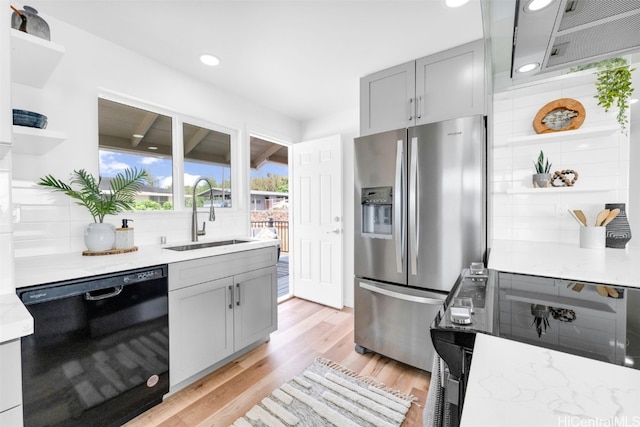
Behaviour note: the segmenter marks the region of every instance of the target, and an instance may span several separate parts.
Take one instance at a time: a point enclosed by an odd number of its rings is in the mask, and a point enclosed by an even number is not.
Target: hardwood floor
[[[279,304],[279,330],[271,335],[271,340],[168,398],[162,403],[126,424],[127,427],[154,426],[228,426],[273,390],[300,372],[317,357],[325,357],[363,375],[383,382],[388,386],[416,396],[418,400],[411,408],[403,425],[407,427],[422,426],[422,408],[426,398],[430,377],[429,373],[374,354],[361,355],[354,351],[353,324],[353,310],[349,308],[339,310],[294,298]]]

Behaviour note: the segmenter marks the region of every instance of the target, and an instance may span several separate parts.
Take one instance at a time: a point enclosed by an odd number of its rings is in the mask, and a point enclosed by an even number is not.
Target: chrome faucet
[[[199,183],[203,181],[207,183],[209,187],[210,196],[210,200],[209,221],[215,221],[215,212],[213,204],[213,188],[207,178],[199,177],[195,182],[193,188],[192,207],[193,205],[192,214],[192,242],[198,242],[198,236],[202,236],[206,234],[205,228],[206,226],[206,221],[203,221],[203,226],[201,230],[198,227],[196,193],[196,189]]]

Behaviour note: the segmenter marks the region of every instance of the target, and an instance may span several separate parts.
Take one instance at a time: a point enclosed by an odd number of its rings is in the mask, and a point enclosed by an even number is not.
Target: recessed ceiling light
[[[213,55],[209,54],[202,54],[200,57],[201,62],[206,65],[211,66],[216,66],[220,63],[220,59]]]
[[[447,7],[454,8],[461,6],[467,3],[470,0],[444,0],[444,2]]]
[[[156,146],[149,146],[148,149],[151,150],[158,150],[158,147]]]
[[[133,134],[133,136],[132,134],[133,138],[144,138],[144,135],[140,134]]]
[[[517,70],[517,72],[522,73],[530,72],[531,71],[535,69],[539,66],[539,63],[530,63],[520,66]]]
[[[531,0],[526,4],[525,9],[525,11],[532,12],[534,12],[542,9],[546,7],[554,1],[552,0]]]

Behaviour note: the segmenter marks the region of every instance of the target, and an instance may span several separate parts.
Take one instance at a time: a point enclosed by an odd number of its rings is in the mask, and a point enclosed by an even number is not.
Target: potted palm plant
[[[115,241],[115,225],[103,223],[105,215],[112,215],[133,209],[135,201],[135,196],[147,178],[146,170],[128,169],[114,176],[109,182],[110,191],[101,191],[100,187],[101,177],[97,179],[85,170],[80,170],[74,170],[69,184],[57,179],[50,175],[41,178],[37,184],[63,193],[78,201],[75,203],[85,206],[95,221],[85,228],[85,243],[89,251],[104,251],[112,249]],[[78,186],[77,190],[71,186]]]
[[[546,161],[542,150],[541,150],[536,162],[534,162],[534,166],[536,173],[532,177],[533,188],[543,188],[551,186],[551,178],[550,169],[552,164],[546,158]]]

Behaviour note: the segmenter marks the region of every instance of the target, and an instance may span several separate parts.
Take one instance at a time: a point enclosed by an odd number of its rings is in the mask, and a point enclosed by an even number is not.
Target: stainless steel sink
[[[207,248],[215,247],[232,245],[251,242],[249,241],[251,240],[234,239],[230,240],[218,241],[210,242],[196,243],[177,246],[168,247],[164,248],[166,249],[177,251],[186,251]]]

